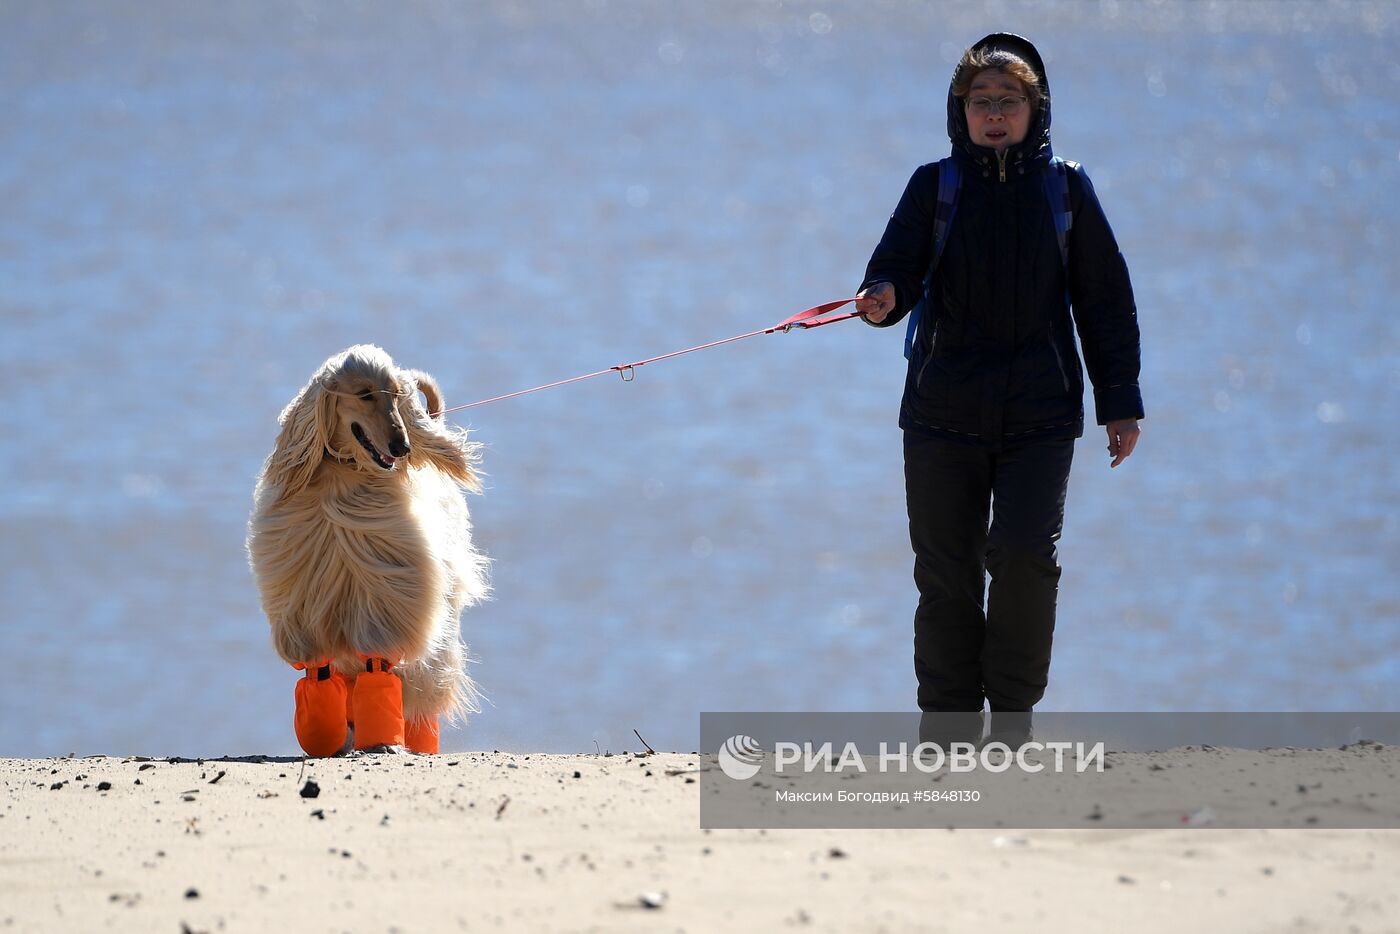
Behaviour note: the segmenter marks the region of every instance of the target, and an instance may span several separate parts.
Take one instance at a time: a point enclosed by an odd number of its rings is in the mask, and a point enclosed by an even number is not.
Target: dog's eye
[[[364,390],[357,395],[361,400],[368,401],[374,401],[374,392],[371,390]]]

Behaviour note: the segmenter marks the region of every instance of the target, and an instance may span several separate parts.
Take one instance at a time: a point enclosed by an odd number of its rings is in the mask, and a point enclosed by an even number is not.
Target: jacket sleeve
[[[1127,266],[1089,178],[1082,167],[1075,166],[1070,175],[1074,221],[1070,232],[1068,281],[1074,320],[1079,334],[1088,373],[1093,385],[1097,423],[1103,426],[1114,420],[1145,417],[1139,385],[1140,361],[1140,335],[1135,304]]]
[[[876,327],[888,327],[900,321],[922,296],[923,284],[931,259],[932,245],[932,225],[937,198],[937,163],[921,166],[913,173],[868,264],[861,290],[881,281],[889,281],[896,291],[896,308]]]

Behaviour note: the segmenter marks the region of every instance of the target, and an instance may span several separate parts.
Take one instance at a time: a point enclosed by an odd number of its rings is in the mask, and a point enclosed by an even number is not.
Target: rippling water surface
[[[1400,66],[1394,63],[1398,10],[1389,4],[991,2],[944,8],[918,4],[291,4],[6,4],[0,14],[0,317],[8,395],[0,414],[7,460],[0,502],[8,663],[0,689],[0,755],[291,753],[291,673],[272,655],[241,545],[254,477],[274,438],[276,413],[327,355],[366,340],[437,376],[454,404],[765,326],[807,305],[849,294],[912,168],[946,153],[944,89],[960,47],[997,28],[1038,41],[1055,91],[1056,151],[1087,164],[1133,271],[1144,338],[1145,431],[1136,456],[1111,473],[1099,427],[1078,445],[1068,505],[1056,654],[1045,709],[1396,709],[1400,679],[1399,280],[1392,254],[1400,234]],[[656,748],[694,748],[700,710],[906,709],[913,705],[910,571],[896,414],[903,370],[899,334],[851,324],[755,339],[643,369],[630,385],[610,377],[473,410],[463,420],[487,446],[488,491],[471,500],[480,542],[494,559],[495,598],[464,619],[490,706],[444,746],[559,751],[635,748],[634,727]]]

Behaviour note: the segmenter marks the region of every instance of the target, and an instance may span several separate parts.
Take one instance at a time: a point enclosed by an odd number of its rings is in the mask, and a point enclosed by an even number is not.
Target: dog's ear
[[[325,390],[319,379],[313,379],[283,411],[279,417],[281,428],[275,447],[264,467],[258,488],[274,493],[275,502],[281,502],[303,489],[311,480],[327,449],[334,414],[335,396]]]
[[[467,440],[467,431],[449,426],[443,418],[444,402],[440,388],[432,377],[420,371],[410,370],[403,373],[404,378],[413,380],[428,402],[426,417],[415,402],[415,417],[405,420],[412,451],[411,461],[421,459],[442,471],[470,490],[480,492],[482,479],[474,467],[480,461],[480,444]]]
[[[422,371],[416,370],[406,370],[401,374],[404,379],[414,382],[418,391],[422,392],[427,402],[427,411],[430,417],[441,420],[444,407],[443,396],[440,388],[432,376]]]

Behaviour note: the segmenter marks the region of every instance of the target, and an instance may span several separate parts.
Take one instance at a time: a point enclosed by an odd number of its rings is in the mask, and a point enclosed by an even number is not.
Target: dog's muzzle
[[[368,438],[358,423],[352,423],[352,433],[355,438],[369,454],[377,465],[386,470],[393,470],[397,458],[381,453]]]

